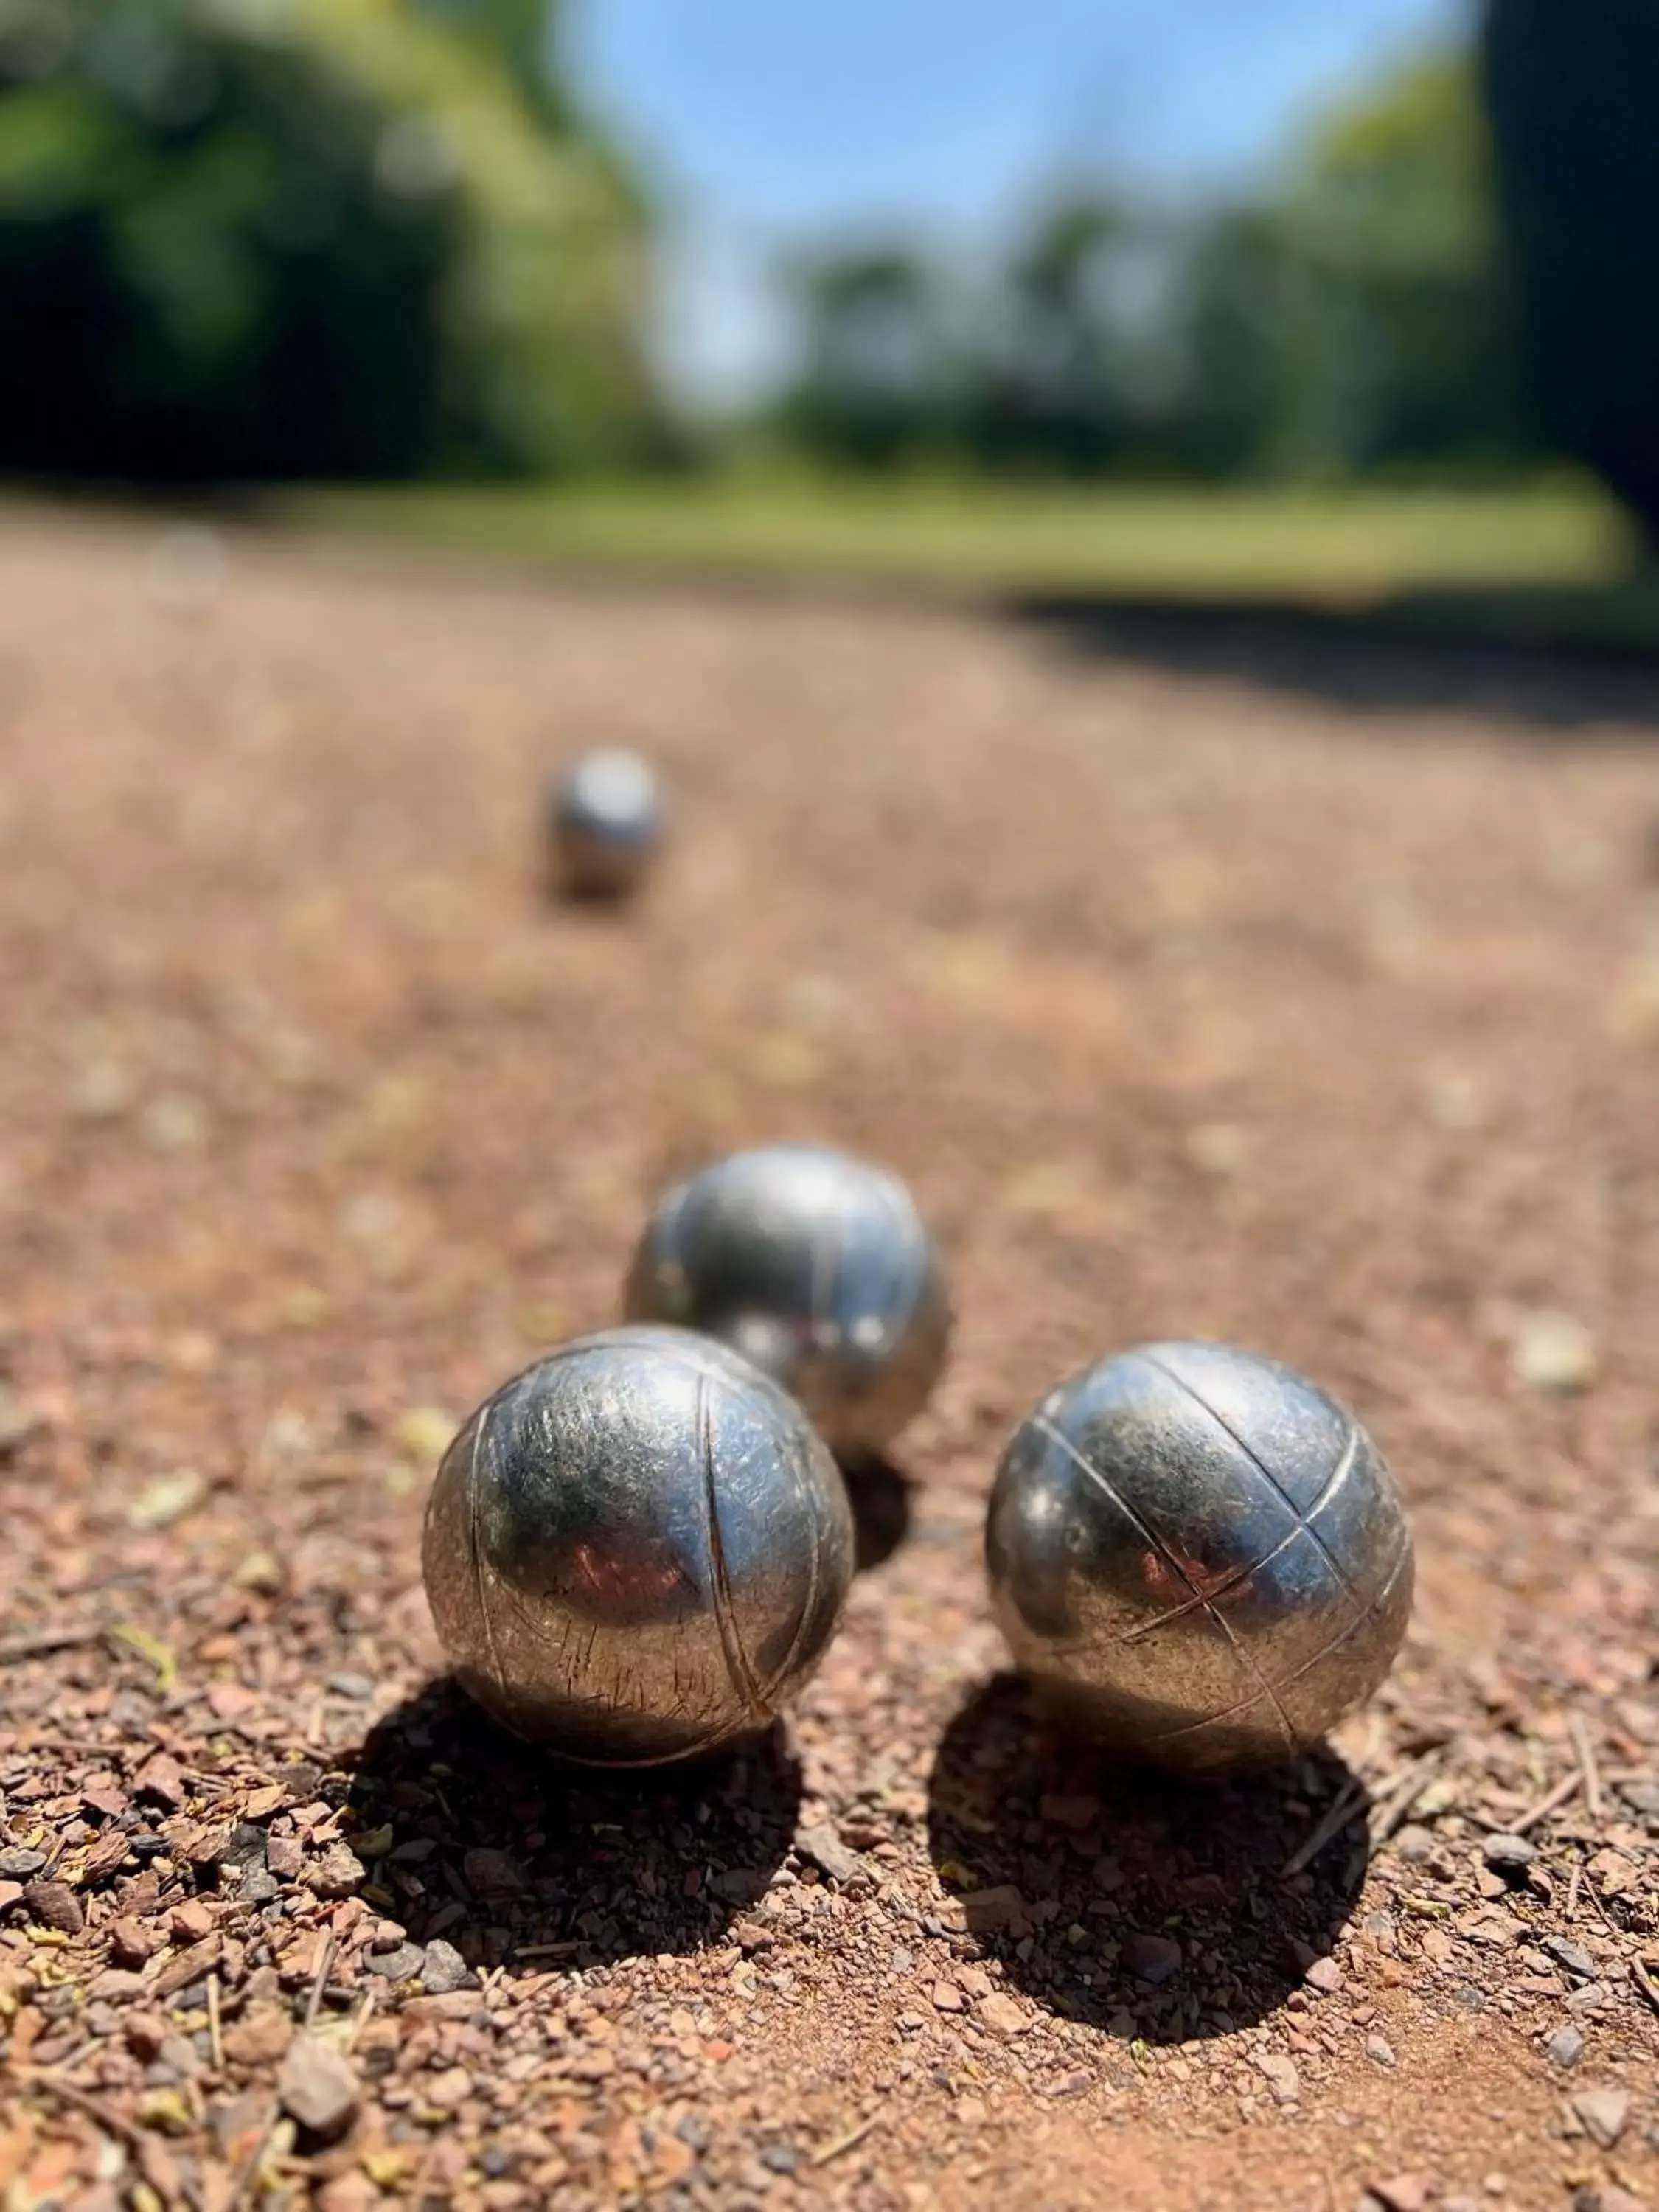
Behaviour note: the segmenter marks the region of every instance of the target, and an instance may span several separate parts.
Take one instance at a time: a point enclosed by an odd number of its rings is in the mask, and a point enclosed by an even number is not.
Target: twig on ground
[[[307,2032],[314,2026],[321,2004],[324,1993],[337,1949],[337,1939],[331,1932],[327,1939],[321,1959],[316,1970],[309,1993],[303,2019],[303,2027]]]
[[[209,2034],[212,2060],[216,2070],[222,2071],[224,2065],[224,2056],[222,2034],[220,1979],[216,1970],[209,1974],[206,1988]]]
[[[1587,1814],[1592,1821],[1600,1821],[1603,1815],[1604,1805],[1601,1780],[1594,1748],[1587,1726],[1582,1716],[1575,1712],[1568,1715],[1567,1728],[1583,1781]]]
[[[1370,1818],[1370,1841],[1374,1850],[1389,1838],[1406,1820],[1442,1759],[1442,1747],[1437,1747],[1424,1753],[1382,1795]]]
[[[1583,1770],[1575,1769],[1573,1772],[1564,1778],[1542,1798],[1515,1821],[1508,1832],[1518,1835],[1523,1835],[1571,1799],[1583,1785]]]
[[[1659,1991],[1642,1960],[1637,1957],[1632,1960],[1630,1966],[1631,1976],[1637,1987],[1656,2013],[1659,2013]]]
[[[1582,1860],[1575,1860],[1572,1866],[1565,1909],[1565,1917],[1571,1923],[1576,1916],[1583,1868]]]
[[[106,1632],[102,1626],[82,1626],[40,1631],[0,1640],[0,1665],[88,1646],[101,1640]]]
[[[1301,1873],[1348,1824],[1357,1813],[1366,1794],[1366,1785],[1360,1778],[1352,1777],[1304,1843],[1286,1861],[1281,1871],[1281,1879],[1290,1880]]]
[[[51,2070],[26,2066],[14,2069],[24,2087],[39,2088],[88,2118],[117,2139],[137,2149],[147,2142],[143,2131],[93,2094]]]
[[[821,2168],[858,2146],[875,2130],[884,2115],[884,2110],[875,2113],[827,2145],[809,2160],[811,2169]]]
[[[365,1993],[353,2020],[345,2041],[345,2048],[348,2053],[354,2050],[363,2029],[374,2012],[377,2002],[377,1989],[372,1984]]]

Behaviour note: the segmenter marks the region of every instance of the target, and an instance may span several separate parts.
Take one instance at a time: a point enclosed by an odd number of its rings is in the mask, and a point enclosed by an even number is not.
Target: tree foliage
[[[0,0],[0,467],[152,480],[399,475],[435,466],[550,469],[624,452],[638,436],[647,403],[636,336],[644,275],[642,210],[624,174],[601,147],[526,89],[536,70],[526,8],[489,0],[446,24],[395,0]]]
[[[1333,477],[1403,465],[1502,465],[1532,452],[1484,123],[1472,71],[1462,56],[1433,56],[1326,117],[1273,185],[1251,198],[1179,216],[1103,191],[1075,193],[1042,209],[988,282],[954,297],[944,275],[913,252],[883,277],[882,352],[903,360],[902,405],[887,404],[878,459],[945,446],[987,465],[1089,474],[1129,469],[1213,476]],[[872,358],[873,257],[818,264],[809,317],[807,431],[833,434]],[[923,331],[955,330],[952,344],[922,341]],[[895,316],[909,335],[896,349]]]

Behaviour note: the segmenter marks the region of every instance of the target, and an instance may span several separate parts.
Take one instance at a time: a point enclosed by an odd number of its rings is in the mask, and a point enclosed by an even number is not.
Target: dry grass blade
[[[1305,1842],[1287,1860],[1282,1870],[1282,1878],[1288,1880],[1301,1873],[1336,1836],[1348,1825],[1366,1796],[1366,1784],[1357,1777],[1352,1778]]]
[[[49,2070],[27,2068],[15,2069],[24,2086],[38,2088],[92,2120],[111,2136],[136,2149],[143,2147],[147,2140],[144,2131],[110,2107],[103,2100]]]
[[[1507,1832],[1522,1836],[1570,1801],[1583,1788],[1583,1778],[1582,1771],[1576,1771],[1565,1778],[1531,1808],[1507,1826]]]
[[[884,2114],[878,2111],[814,2154],[809,2162],[810,2167],[815,2170],[824,2166],[849,2152],[866,2140],[879,2124]]]
[[[1601,1780],[1594,1748],[1587,1726],[1580,1714],[1573,1713],[1568,1716],[1567,1726],[1583,1783],[1587,1813],[1592,1822],[1599,1822],[1603,1816],[1604,1804]]]

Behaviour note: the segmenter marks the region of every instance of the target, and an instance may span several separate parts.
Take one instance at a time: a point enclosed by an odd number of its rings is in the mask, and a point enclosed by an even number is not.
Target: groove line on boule
[[[1189,1589],[1223,1635],[1242,1668],[1257,1685],[1255,1692],[1230,1711],[1242,1711],[1264,1696],[1272,1706],[1292,1754],[1300,1748],[1299,1739],[1273,1687],[1225,1619],[1200,1589],[1164,1540],[1145,1522],[1099,1469],[1096,1468],[1046,1414],[1034,1415],[1034,1425],[1108,1498],[1175,1575]],[[1209,1725],[1207,1717],[1193,1726]]]
[[[768,1710],[749,1663],[732,1608],[729,1571],[719,1518],[709,1377],[698,1372],[694,1419],[702,1460],[713,1599],[716,1624],[732,1681],[751,1713],[760,1719],[767,1717]]]
[[[1245,1456],[1322,1553],[1330,1571],[1361,1618],[1365,1608],[1346,1572],[1321,1534],[1310,1524],[1280,1481],[1250,1444],[1188,1382],[1152,1354],[1143,1352],[1138,1356],[1197,1405]],[[1346,1474],[1347,1461],[1357,1453],[1359,1436],[1358,1424],[1350,1421],[1347,1442],[1338,1463],[1338,1472]]]

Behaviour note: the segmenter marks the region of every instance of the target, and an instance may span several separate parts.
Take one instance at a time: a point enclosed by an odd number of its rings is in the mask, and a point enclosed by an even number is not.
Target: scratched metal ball
[[[501,1389],[471,1416],[441,1462],[426,1515],[422,1565],[432,1613],[452,1668],[479,1703],[512,1729],[575,1760],[609,1766],[648,1765],[695,1756],[765,1725],[812,1673],[829,1642],[853,1573],[854,1535],[843,1483],[827,1451],[790,1398],[726,1347],[680,1330],[634,1327],[607,1331],[560,1348]]]
[[[659,1201],[635,1256],[624,1294],[629,1316],[685,1325],[728,1342],[797,1396],[833,1450],[846,1458],[880,1452],[925,1403],[945,1364],[951,1322],[941,1262],[929,1231],[904,1185],[889,1172],[830,1148],[780,1145],[731,1154],[667,1191]]]
[[[1380,1452],[1356,1419],[1300,1375],[1269,1359],[1221,1345],[1177,1342],[1146,1345],[1098,1363],[1051,1393],[1017,1431],[1001,1462],[988,1509],[985,1552],[995,1613],[1017,1661],[1062,1717],[1118,1750],[1174,1768],[1216,1771],[1268,1763],[1307,1748],[1383,1680],[1404,1635],[1413,1591],[1413,1547],[1401,1501]]]
[[[636,888],[660,846],[663,832],[663,805],[658,778],[649,763],[633,751],[611,747],[587,752],[567,765],[553,787],[551,813],[555,865],[561,887],[579,896],[620,896]]]

